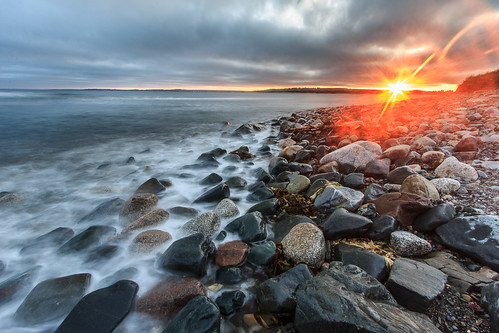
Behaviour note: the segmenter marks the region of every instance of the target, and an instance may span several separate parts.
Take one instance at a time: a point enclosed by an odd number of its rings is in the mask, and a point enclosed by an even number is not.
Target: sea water
[[[245,144],[253,154],[267,142],[268,136],[278,134],[269,124],[266,130],[247,137],[239,138],[230,135],[237,127],[248,121],[262,122],[303,110],[327,106],[375,103],[375,95],[284,94],[219,92],[67,90],[0,90],[0,191],[19,193],[20,201],[14,205],[0,205],[0,259],[7,267],[0,274],[0,284],[11,277],[37,266],[39,271],[31,284],[18,292],[12,300],[0,305],[0,332],[26,332],[53,331],[64,318],[33,326],[24,326],[11,318],[32,287],[43,280],[80,273],[92,273],[92,279],[87,293],[102,287],[105,279],[120,270],[132,267],[137,271],[133,279],[139,286],[138,296],[142,295],[166,275],[154,266],[157,259],[175,239],[182,237],[178,230],[189,218],[173,217],[153,228],[169,232],[174,238],[149,254],[135,255],[127,251],[131,241],[142,229],[117,243],[121,250],[109,260],[96,263],[85,261],[88,253],[65,255],[58,255],[55,247],[36,253],[21,254],[20,250],[33,239],[59,227],[71,227],[76,234],[103,221],[77,222],[104,201],[117,197],[127,200],[142,183],[152,177],[170,180],[173,185],[160,194],[157,206],[166,210],[175,206],[193,207],[201,213],[211,210],[211,205],[191,203],[210,187],[199,185],[202,178],[215,171],[225,179],[235,176],[243,177],[250,184],[256,181],[251,171],[258,167],[267,168],[268,157],[258,156],[250,162],[232,162],[219,158],[220,165],[215,169],[189,169],[184,166],[194,163],[200,154],[218,147],[231,151]],[[120,326],[122,332],[147,331],[160,323],[149,317],[131,313]],[[247,192],[243,190],[231,190],[231,197],[237,204],[242,215],[253,203],[246,200]],[[116,228],[119,234],[123,227],[116,218],[105,223]],[[131,156],[135,159],[134,163],[126,163]],[[222,229],[231,221],[223,220]],[[224,241],[236,239],[233,234]],[[241,287],[244,291],[249,282]]]

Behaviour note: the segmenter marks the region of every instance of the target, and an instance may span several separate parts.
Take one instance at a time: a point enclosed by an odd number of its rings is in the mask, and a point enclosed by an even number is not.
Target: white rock
[[[445,159],[435,170],[435,175],[439,178],[457,178],[465,181],[472,182],[478,180],[478,174],[475,169],[471,166],[465,163],[459,162],[456,158],[452,156]]]
[[[343,165],[347,165],[351,166],[357,170],[363,169],[368,163],[377,158],[380,154],[373,153],[373,145],[368,145],[364,143],[360,145],[356,143],[353,143],[338,149],[328,154],[321,158],[320,163],[322,165],[330,162],[335,161],[341,166]],[[366,146],[370,149],[367,149],[363,146]]]
[[[285,258],[292,261],[297,264],[302,263],[318,268],[323,264],[325,257],[325,239],[321,230],[311,223],[300,223],[291,229],[281,242]]]
[[[188,234],[198,233],[198,232],[203,234],[207,237],[212,237],[219,228],[221,224],[219,216],[213,212],[206,212],[190,220],[183,225],[181,229],[182,229],[183,233]]]
[[[396,254],[403,256],[420,256],[428,253],[432,251],[431,244],[425,240],[409,232],[403,231],[396,231],[391,233],[391,245],[394,250]]]
[[[435,178],[437,179],[432,179],[431,182],[441,194],[449,194],[453,192],[458,190],[461,186],[460,182],[454,179],[448,178]]]
[[[231,200],[227,198],[225,198],[218,203],[214,209],[214,212],[221,218],[229,218],[234,217],[239,215],[239,210],[236,204]]]

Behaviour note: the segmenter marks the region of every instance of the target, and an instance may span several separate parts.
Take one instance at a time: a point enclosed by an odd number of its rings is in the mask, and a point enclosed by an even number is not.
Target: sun
[[[409,84],[405,83],[405,81],[397,81],[399,82],[389,84],[388,90],[394,96],[403,94],[405,90],[406,91],[410,89]]]

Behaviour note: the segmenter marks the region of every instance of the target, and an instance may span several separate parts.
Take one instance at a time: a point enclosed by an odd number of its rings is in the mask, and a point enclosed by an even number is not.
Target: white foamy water
[[[129,237],[113,242],[121,248],[117,254],[107,260],[97,262],[85,260],[88,253],[61,255],[56,252],[57,246],[33,254],[19,253],[33,239],[59,227],[69,227],[77,234],[90,226],[103,223],[99,220],[82,223],[77,222],[100,204],[112,198],[128,199],[142,183],[152,177],[169,180],[174,184],[160,194],[157,207],[168,209],[175,206],[192,207],[203,213],[212,209],[212,205],[191,203],[209,188],[198,183],[211,172],[217,172],[226,180],[233,176],[244,177],[250,185],[256,181],[251,171],[258,167],[266,169],[269,159],[260,155],[248,162],[230,162],[218,157],[220,164],[216,169],[184,169],[185,165],[193,164],[199,155],[218,147],[231,151],[246,144],[254,154],[265,143],[268,136],[276,133],[268,125],[267,130],[245,138],[235,138],[221,133],[232,131],[248,120],[259,121],[305,109],[336,104],[347,104],[352,96],[322,95],[252,94],[172,94],[129,92],[30,92],[17,91],[0,93],[0,157],[0,191],[20,193],[21,201],[17,205],[0,207],[0,259],[7,267],[0,275],[0,284],[11,277],[37,266],[39,271],[31,284],[15,295],[14,299],[0,306],[0,332],[29,332],[52,331],[62,322],[63,318],[32,327],[23,327],[11,318],[28,293],[37,283],[48,279],[80,273],[92,273],[91,284],[87,293],[105,286],[105,279],[120,270],[132,267],[138,271],[133,280],[139,284],[138,296],[142,295],[166,275],[154,265],[157,259],[180,235],[179,228],[189,219],[173,216],[154,228],[169,232],[174,238],[150,254],[135,255],[127,251],[132,239],[143,230],[134,231]],[[159,323],[153,319],[139,314],[130,314],[120,326],[119,332],[146,332]],[[243,190],[231,190],[231,197],[237,204],[242,216],[253,203],[246,200],[248,192]],[[116,218],[103,222],[115,228],[119,234],[123,227]],[[366,100],[351,99],[359,104],[373,101],[373,96],[365,96]],[[134,164],[125,163],[131,155],[136,159]],[[241,286],[244,291],[252,282],[248,281]],[[225,241],[236,239],[236,235],[229,235]],[[230,126],[224,128],[223,121],[232,122]],[[223,220],[221,230],[231,221]]]

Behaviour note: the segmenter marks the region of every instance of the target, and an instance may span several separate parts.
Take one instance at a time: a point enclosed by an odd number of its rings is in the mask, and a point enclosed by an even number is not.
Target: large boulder
[[[364,167],[370,162],[378,157],[381,153],[381,147],[373,143],[370,145],[359,144],[359,141],[340,148],[328,154],[321,158],[320,163],[322,165],[333,161],[337,162],[341,171],[346,173],[363,171]]]
[[[376,206],[377,210],[380,215],[388,215],[393,217],[401,224],[405,226],[412,225],[415,217],[424,212],[430,208],[431,202],[429,199],[414,194],[406,193],[387,193],[372,201]]]
[[[222,200],[222,199],[229,198],[230,196],[230,190],[228,186],[224,183],[222,183],[210,189],[194,200],[194,203],[207,203],[218,202]]]
[[[400,192],[412,193],[417,195],[431,199],[436,201],[440,199],[440,196],[434,184],[422,176],[418,174],[414,174],[407,177],[402,183],[400,190]]]
[[[324,235],[318,227],[311,223],[301,223],[292,228],[290,232],[285,236],[281,243],[282,245],[284,257],[292,262],[296,264],[303,263],[318,268],[323,264],[326,252]]]
[[[478,174],[476,170],[471,166],[465,163],[459,162],[456,157],[451,156],[445,159],[435,170],[435,175],[440,178],[456,178],[468,182],[472,182],[478,180]]]
[[[354,211],[359,208],[363,201],[364,195],[362,192],[347,187],[331,185],[327,187],[314,199],[314,204],[320,212],[331,212],[338,208],[344,208],[350,211]]]
[[[175,316],[169,323],[167,327],[162,333],[182,333],[186,332],[207,333],[213,333],[220,332],[220,310],[207,296],[196,296],[187,303]]]
[[[495,215],[479,215],[477,216],[459,217],[453,219],[447,223],[442,225],[436,229],[436,233],[439,237],[441,242],[448,247],[456,250],[483,264],[488,266],[499,273],[499,217]]]

